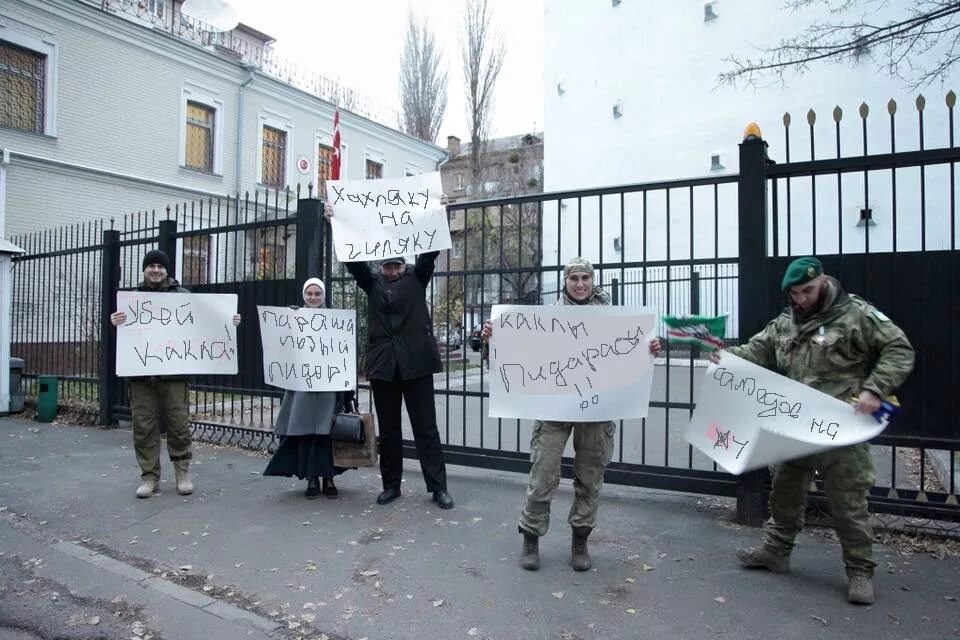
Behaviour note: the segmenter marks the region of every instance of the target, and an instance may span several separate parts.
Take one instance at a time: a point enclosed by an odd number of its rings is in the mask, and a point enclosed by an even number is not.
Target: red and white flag
[[[335,110],[333,142],[333,155],[331,165],[331,171],[330,176],[332,180],[340,180],[341,158],[341,146],[340,119],[339,108]]]

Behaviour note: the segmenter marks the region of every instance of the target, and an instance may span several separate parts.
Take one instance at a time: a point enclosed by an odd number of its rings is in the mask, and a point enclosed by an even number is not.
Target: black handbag
[[[342,442],[347,442],[359,444],[364,444],[364,428],[362,416],[357,413],[338,413],[335,418],[331,428],[330,436],[332,440]]]

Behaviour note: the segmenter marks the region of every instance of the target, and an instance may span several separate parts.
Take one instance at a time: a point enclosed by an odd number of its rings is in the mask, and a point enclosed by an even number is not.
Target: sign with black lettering
[[[406,256],[452,248],[446,209],[440,202],[442,191],[439,171],[400,179],[327,181],[327,197],[335,212],[331,222],[337,258],[340,262],[375,261],[389,257]]]
[[[203,294],[127,291],[117,292],[117,310],[126,313],[126,321],[117,327],[117,357],[116,374],[121,377],[196,374],[234,374],[238,373],[237,335],[232,320],[237,308],[237,294]]]
[[[324,308],[258,306],[258,312],[262,343],[264,380],[267,384],[289,390],[304,391],[342,391],[356,388],[356,311]]]
[[[729,472],[736,474],[833,448],[866,442],[879,434],[886,426],[886,421],[878,423],[872,416],[856,414],[852,405],[724,351],[719,365],[712,364],[707,368],[696,406],[686,433],[686,440]]]
[[[654,370],[654,360],[648,349],[657,315],[654,309],[601,306],[541,306],[495,305],[492,310],[490,417],[501,417],[584,422],[646,417]]]

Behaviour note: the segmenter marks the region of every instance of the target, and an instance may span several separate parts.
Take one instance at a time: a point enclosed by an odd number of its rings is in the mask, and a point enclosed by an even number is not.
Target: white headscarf
[[[306,289],[310,286],[315,285],[319,287],[321,291],[321,296],[325,296],[325,286],[322,280],[318,278],[313,277],[306,280],[302,288],[302,296],[305,300]]]

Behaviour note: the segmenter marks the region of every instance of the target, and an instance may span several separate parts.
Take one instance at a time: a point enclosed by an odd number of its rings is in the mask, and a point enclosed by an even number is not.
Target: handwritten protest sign
[[[339,391],[356,388],[356,310],[306,308],[293,309],[286,307],[258,306],[263,353],[264,380],[267,384],[289,390],[306,391]]]
[[[502,417],[586,422],[646,416],[654,369],[648,345],[657,316],[656,311],[649,308],[495,305],[492,310],[493,335],[490,346],[491,359],[490,416]]]
[[[439,171],[400,179],[333,181],[327,181],[327,199],[335,210],[331,222],[337,258],[342,262],[378,260],[393,256],[403,256],[452,248],[445,207],[440,204],[442,189]]]
[[[832,448],[865,442],[879,434],[886,426],[870,416],[856,414],[852,405],[834,398],[728,353],[723,353],[720,365],[712,365],[707,369],[696,407],[686,433],[686,440],[730,472],[735,474]]]
[[[117,375],[121,377],[138,376],[195,374],[234,374],[238,373],[236,328],[231,322],[237,308],[237,294],[204,294],[122,291],[117,293],[117,310],[126,312],[127,322],[117,327]]]

